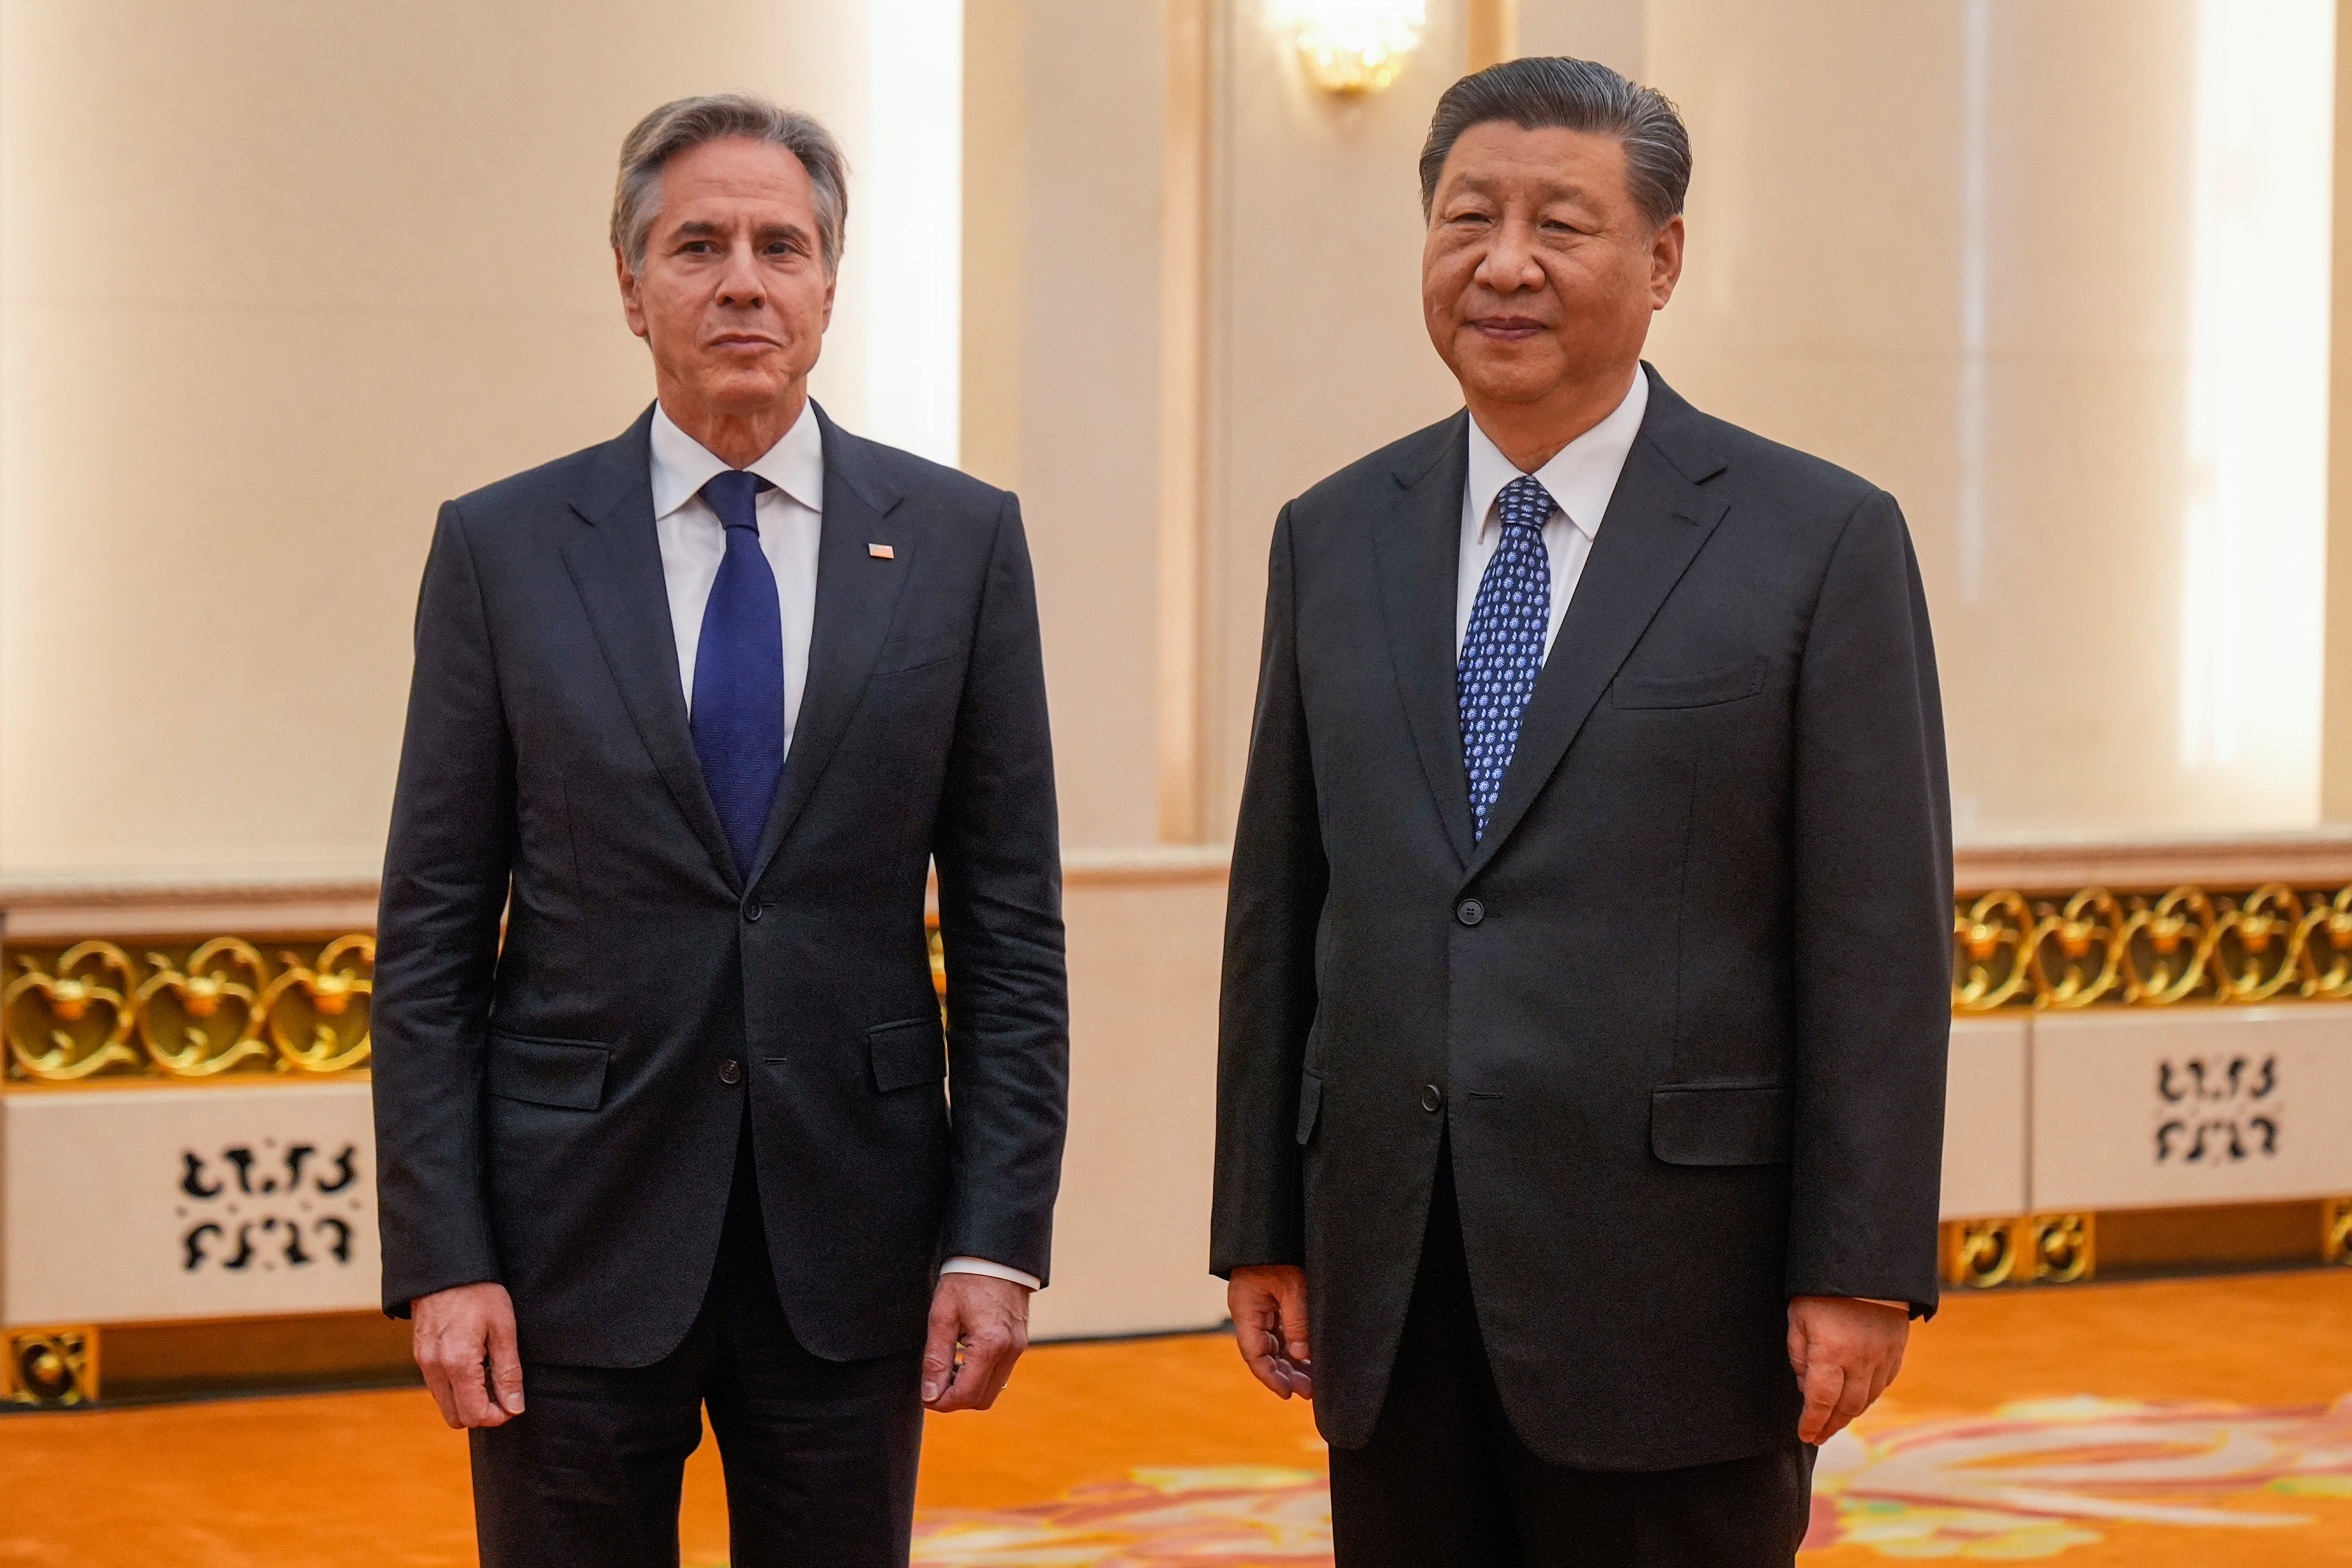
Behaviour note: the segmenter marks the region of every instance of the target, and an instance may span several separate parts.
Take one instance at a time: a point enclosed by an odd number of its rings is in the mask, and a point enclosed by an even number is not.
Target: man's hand
[[[1808,1444],[1821,1445],[1874,1404],[1899,1372],[1907,1339],[1908,1321],[1905,1309],[1875,1301],[1840,1297],[1801,1296],[1790,1301],[1788,1346],[1790,1360],[1805,1398],[1799,1436]]]
[[[1027,1345],[1027,1309],[1030,1289],[1017,1282],[986,1275],[957,1272],[940,1275],[930,1311],[929,1338],[922,1363],[922,1398],[926,1407],[941,1412],[990,1408],[1010,1378],[1014,1364]]]
[[[1286,1400],[1294,1395],[1313,1398],[1311,1351],[1304,1269],[1290,1264],[1235,1267],[1229,1279],[1228,1301],[1241,1354],[1254,1375],[1270,1390]]]
[[[446,1424],[453,1428],[494,1427],[524,1411],[524,1402],[514,1313],[509,1294],[501,1283],[481,1282],[451,1288],[416,1299],[411,1303],[413,1354]]]

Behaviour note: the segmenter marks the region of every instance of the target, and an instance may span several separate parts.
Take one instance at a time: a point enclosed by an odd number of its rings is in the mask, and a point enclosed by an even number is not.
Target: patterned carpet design
[[[2338,1531],[2352,1520],[2352,1396],[2330,1407],[2273,1409],[2084,1398],[2014,1403],[1983,1416],[1886,1424],[1838,1436],[1822,1452],[1807,1556],[1843,1544],[1888,1559],[2040,1560],[2105,1541],[2116,1524],[2144,1525],[2181,1531]],[[1328,1499],[1319,1472],[1264,1467],[1136,1469],[1128,1480],[1078,1490],[1052,1503],[1007,1510],[930,1511],[919,1523],[915,1562],[933,1568],[1161,1568],[1210,1562],[1235,1568],[1299,1568],[1331,1563]],[[2279,1536],[2280,1561],[2302,1562],[2294,1537]],[[2184,1560],[2201,1560],[2191,1535],[2176,1540]]]
[[[2352,1269],[2299,1273],[1997,1292],[1957,1298],[1915,1336],[1909,1363],[1890,1398],[1822,1453],[1804,1568],[1885,1568],[1896,1561],[2047,1562],[2072,1568],[2352,1568]],[[1037,1348],[994,1413],[935,1420],[927,1432],[914,1560],[928,1568],[1306,1568],[1331,1562],[1322,1450],[1306,1405],[1274,1401],[1249,1381],[1223,1335]],[[0,1417],[0,1568],[460,1568],[473,1560],[465,1443],[440,1427],[422,1392],[408,1389]],[[726,1509],[713,1444],[689,1461],[680,1532],[688,1568],[718,1568],[727,1558]]]

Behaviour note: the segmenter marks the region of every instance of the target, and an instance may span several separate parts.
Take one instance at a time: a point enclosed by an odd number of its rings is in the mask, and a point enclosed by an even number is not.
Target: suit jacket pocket
[[[500,1097],[561,1108],[592,1111],[599,1107],[611,1055],[611,1048],[598,1043],[536,1038],[493,1031],[489,1037],[486,1074],[488,1092]]]
[[[1779,1082],[1665,1086],[1653,1092],[1652,1145],[1656,1157],[1666,1164],[1691,1166],[1742,1166],[1783,1163],[1790,1157],[1792,1111],[1790,1087]]]
[[[1695,674],[1621,677],[1611,689],[1611,705],[1622,708],[1678,708],[1717,705],[1752,696],[1761,689],[1765,672],[1765,662],[1759,658],[1731,666]]]
[[[1299,1092],[1296,1135],[1296,1142],[1302,1146],[1310,1143],[1317,1126],[1323,1088],[1322,1074],[1312,1068],[1303,1070]]]
[[[960,632],[890,638],[879,652],[872,673],[877,675],[906,674],[955,658],[965,651],[970,640]]]
[[[937,1013],[925,1017],[874,1026],[867,1030],[872,1070],[877,1092],[884,1092],[944,1081],[947,1073],[941,1023]]]

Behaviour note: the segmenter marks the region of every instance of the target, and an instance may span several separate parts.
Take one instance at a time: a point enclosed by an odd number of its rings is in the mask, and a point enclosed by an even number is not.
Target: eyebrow
[[[1559,180],[1548,180],[1540,191],[1540,199],[1547,203],[1558,200],[1581,201],[1589,199],[1588,188],[1580,183]],[[1447,188],[1448,195],[1466,191],[1480,194],[1491,195],[1496,193],[1494,186],[1489,183],[1468,173],[1456,178]]]
[[[730,226],[705,220],[681,222],[672,233],[673,239],[699,238],[723,236],[731,231]],[[754,229],[754,237],[761,240],[787,239],[804,245],[808,243],[808,231],[795,224],[769,224]]]

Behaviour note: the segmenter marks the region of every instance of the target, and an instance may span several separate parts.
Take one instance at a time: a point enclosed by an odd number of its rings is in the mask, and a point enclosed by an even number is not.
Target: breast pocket
[[[1612,706],[1633,709],[1685,708],[1720,705],[1753,696],[1763,688],[1765,660],[1759,658],[1739,664],[1697,673],[1621,676],[1610,689]]]
[[[953,662],[964,653],[968,640],[961,633],[952,632],[926,635],[894,637],[884,643],[873,672],[877,676],[905,674]]]

